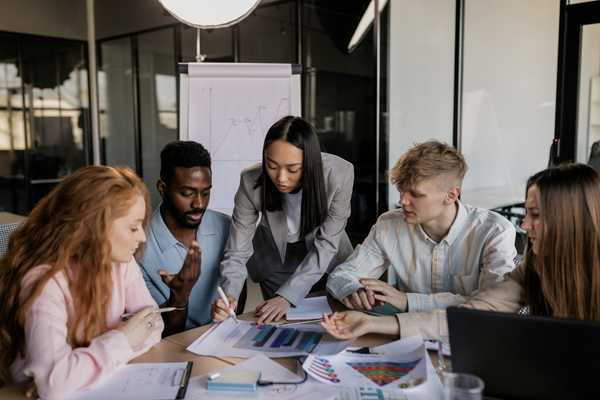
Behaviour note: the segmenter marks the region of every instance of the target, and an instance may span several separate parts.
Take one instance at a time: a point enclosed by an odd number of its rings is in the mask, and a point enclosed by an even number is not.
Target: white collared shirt
[[[287,243],[294,243],[300,240],[301,217],[302,199],[302,189],[295,193],[289,193],[283,194],[283,208],[286,215],[287,229],[288,234],[287,239]]]
[[[389,275],[396,287],[408,296],[408,312],[425,312],[460,304],[481,290],[503,280],[504,275],[512,271],[515,266],[513,260],[516,255],[515,242],[515,230],[512,224],[497,213],[458,203],[458,213],[447,235],[438,243],[431,239],[420,226],[406,223],[401,209],[390,211],[380,217],[363,243],[356,248],[350,257],[330,274],[327,285],[328,292],[340,300],[362,287],[359,278],[379,278],[390,266],[394,272]]]

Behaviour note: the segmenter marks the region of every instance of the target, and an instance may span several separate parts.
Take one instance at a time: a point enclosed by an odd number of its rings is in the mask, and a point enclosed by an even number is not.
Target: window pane
[[[141,118],[143,179],[151,193],[153,207],[159,203],[160,198],[155,189],[155,184],[160,172],[160,150],[168,143],[177,139],[177,108],[176,89],[174,41],[174,28],[170,28],[139,35],[138,38],[140,99],[139,103]]]
[[[590,24],[582,26],[581,39],[579,77],[579,92],[578,105],[576,161],[586,163],[590,156],[592,145],[600,139],[600,24]]]
[[[529,176],[547,166],[550,146],[554,135],[558,24],[559,20],[559,0],[496,0],[483,2],[476,0],[468,0],[465,4],[462,139],[460,148],[470,166],[463,187],[463,200],[471,205],[491,208],[524,200],[525,182]]]
[[[100,113],[101,146],[103,155],[103,163],[110,165],[128,166],[132,169],[136,169],[134,113],[132,62],[131,43],[130,38],[123,38],[100,43],[101,61],[98,74]]]
[[[294,26],[295,2],[259,7],[248,17],[239,24],[240,34],[240,61],[248,62],[292,63],[295,59],[295,41],[296,34]]]
[[[232,28],[220,28],[222,29],[205,30],[201,30],[201,53],[207,57],[205,61],[220,62],[228,62],[233,61],[232,38]],[[182,24],[181,32],[182,62],[195,62],[196,52],[196,30]]]
[[[303,91],[305,95],[304,108],[304,115],[318,130],[322,151],[336,154],[354,164],[355,180],[351,203],[352,211],[346,229],[353,242],[360,241],[366,236],[378,213],[375,204],[377,187],[376,170],[375,110],[376,90],[375,68],[376,62],[372,35],[367,35],[351,54],[347,52],[347,45],[364,11],[364,7],[357,7],[354,2],[305,3],[303,10],[303,28],[305,55],[305,67]],[[380,200],[385,206],[385,198]],[[342,26],[347,29],[336,29]]]

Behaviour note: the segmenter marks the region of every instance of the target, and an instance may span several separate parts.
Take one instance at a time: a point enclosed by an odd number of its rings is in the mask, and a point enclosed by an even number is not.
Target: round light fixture
[[[159,0],[160,4],[172,15],[181,22],[197,28],[208,29],[228,27],[239,22],[251,13],[256,6],[260,3],[260,0]]]

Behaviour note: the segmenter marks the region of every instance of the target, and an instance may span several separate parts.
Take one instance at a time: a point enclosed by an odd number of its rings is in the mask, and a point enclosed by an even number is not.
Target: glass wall
[[[133,64],[132,45],[132,38],[127,37],[103,42],[98,46],[100,51],[99,56],[98,75],[101,148],[102,163],[115,166],[128,166],[137,170],[137,151],[136,147],[137,125],[137,110],[134,103],[135,71]]]
[[[389,75],[388,85],[386,91],[389,97],[389,127],[391,134],[388,148],[389,156],[388,168],[391,169],[400,156],[416,143],[433,139],[452,144],[453,133],[454,81],[454,43],[456,0],[439,0],[432,2],[416,2],[412,0],[395,0],[390,2]],[[388,203],[390,208],[396,207],[399,199],[399,192],[393,187],[389,189]]]
[[[242,21],[236,29],[239,29],[239,62],[291,63],[297,61],[297,32],[295,23],[297,10],[295,0],[257,8],[251,15]]]
[[[89,126],[87,76],[85,44],[81,42],[5,33],[0,33],[0,210],[25,214],[64,177],[79,167],[87,163]]]
[[[168,143],[178,138],[176,63],[175,48],[175,29],[168,28],[143,34],[137,36],[139,68],[139,105],[141,148],[141,167],[143,179],[150,191],[153,204],[158,204],[160,199],[155,187],[160,171],[160,150]]]
[[[527,177],[548,165],[550,148],[554,135],[559,15],[560,0],[499,0],[483,2],[471,0],[465,2],[462,125],[459,146],[470,167],[464,182],[463,199],[472,205],[490,208],[523,201]]]
[[[302,18],[304,81],[304,116],[318,129],[322,150],[340,156],[354,164],[355,177],[352,201],[352,213],[346,228],[354,243],[365,237],[379,212],[375,204],[378,181],[387,186],[383,168],[378,180],[376,176],[376,59],[372,30],[368,31],[362,41],[352,52],[348,52],[348,44],[366,8],[361,2],[332,2],[314,1],[304,3]],[[388,17],[386,11],[381,20]]]

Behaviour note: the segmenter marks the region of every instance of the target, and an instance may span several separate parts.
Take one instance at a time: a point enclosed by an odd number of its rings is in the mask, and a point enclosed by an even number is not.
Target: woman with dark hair
[[[354,177],[352,164],[336,156],[321,152],[317,135],[312,126],[302,118],[287,116],[278,121],[269,129],[264,142],[262,163],[244,170],[241,175],[240,185],[236,195],[230,234],[221,266],[222,286],[229,299],[231,309],[235,309],[238,299],[248,272],[254,281],[259,282],[265,301],[256,308],[258,323],[267,323],[284,317],[290,305],[296,305],[322,279],[324,274],[343,261],[353,250],[344,229],[350,213],[350,203]],[[220,298],[213,306],[213,320],[227,319],[229,310]]]
[[[524,261],[502,282],[478,294],[462,306],[477,309],[506,312],[518,312],[536,315],[585,320],[600,320],[600,177],[593,168],[582,164],[571,164],[544,170],[534,175],[528,180],[525,206],[526,214],[522,227],[527,231],[528,244]],[[339,338],[348,339],[372,332],[406,336],[419,334],[423,337],[437,339],[448,336],[445,314],[442,310],[431,313],[408,313],[390,317],[372,317],[362,313],[350,312],[337,313],[325,319],[324,326],[331,334]]]

